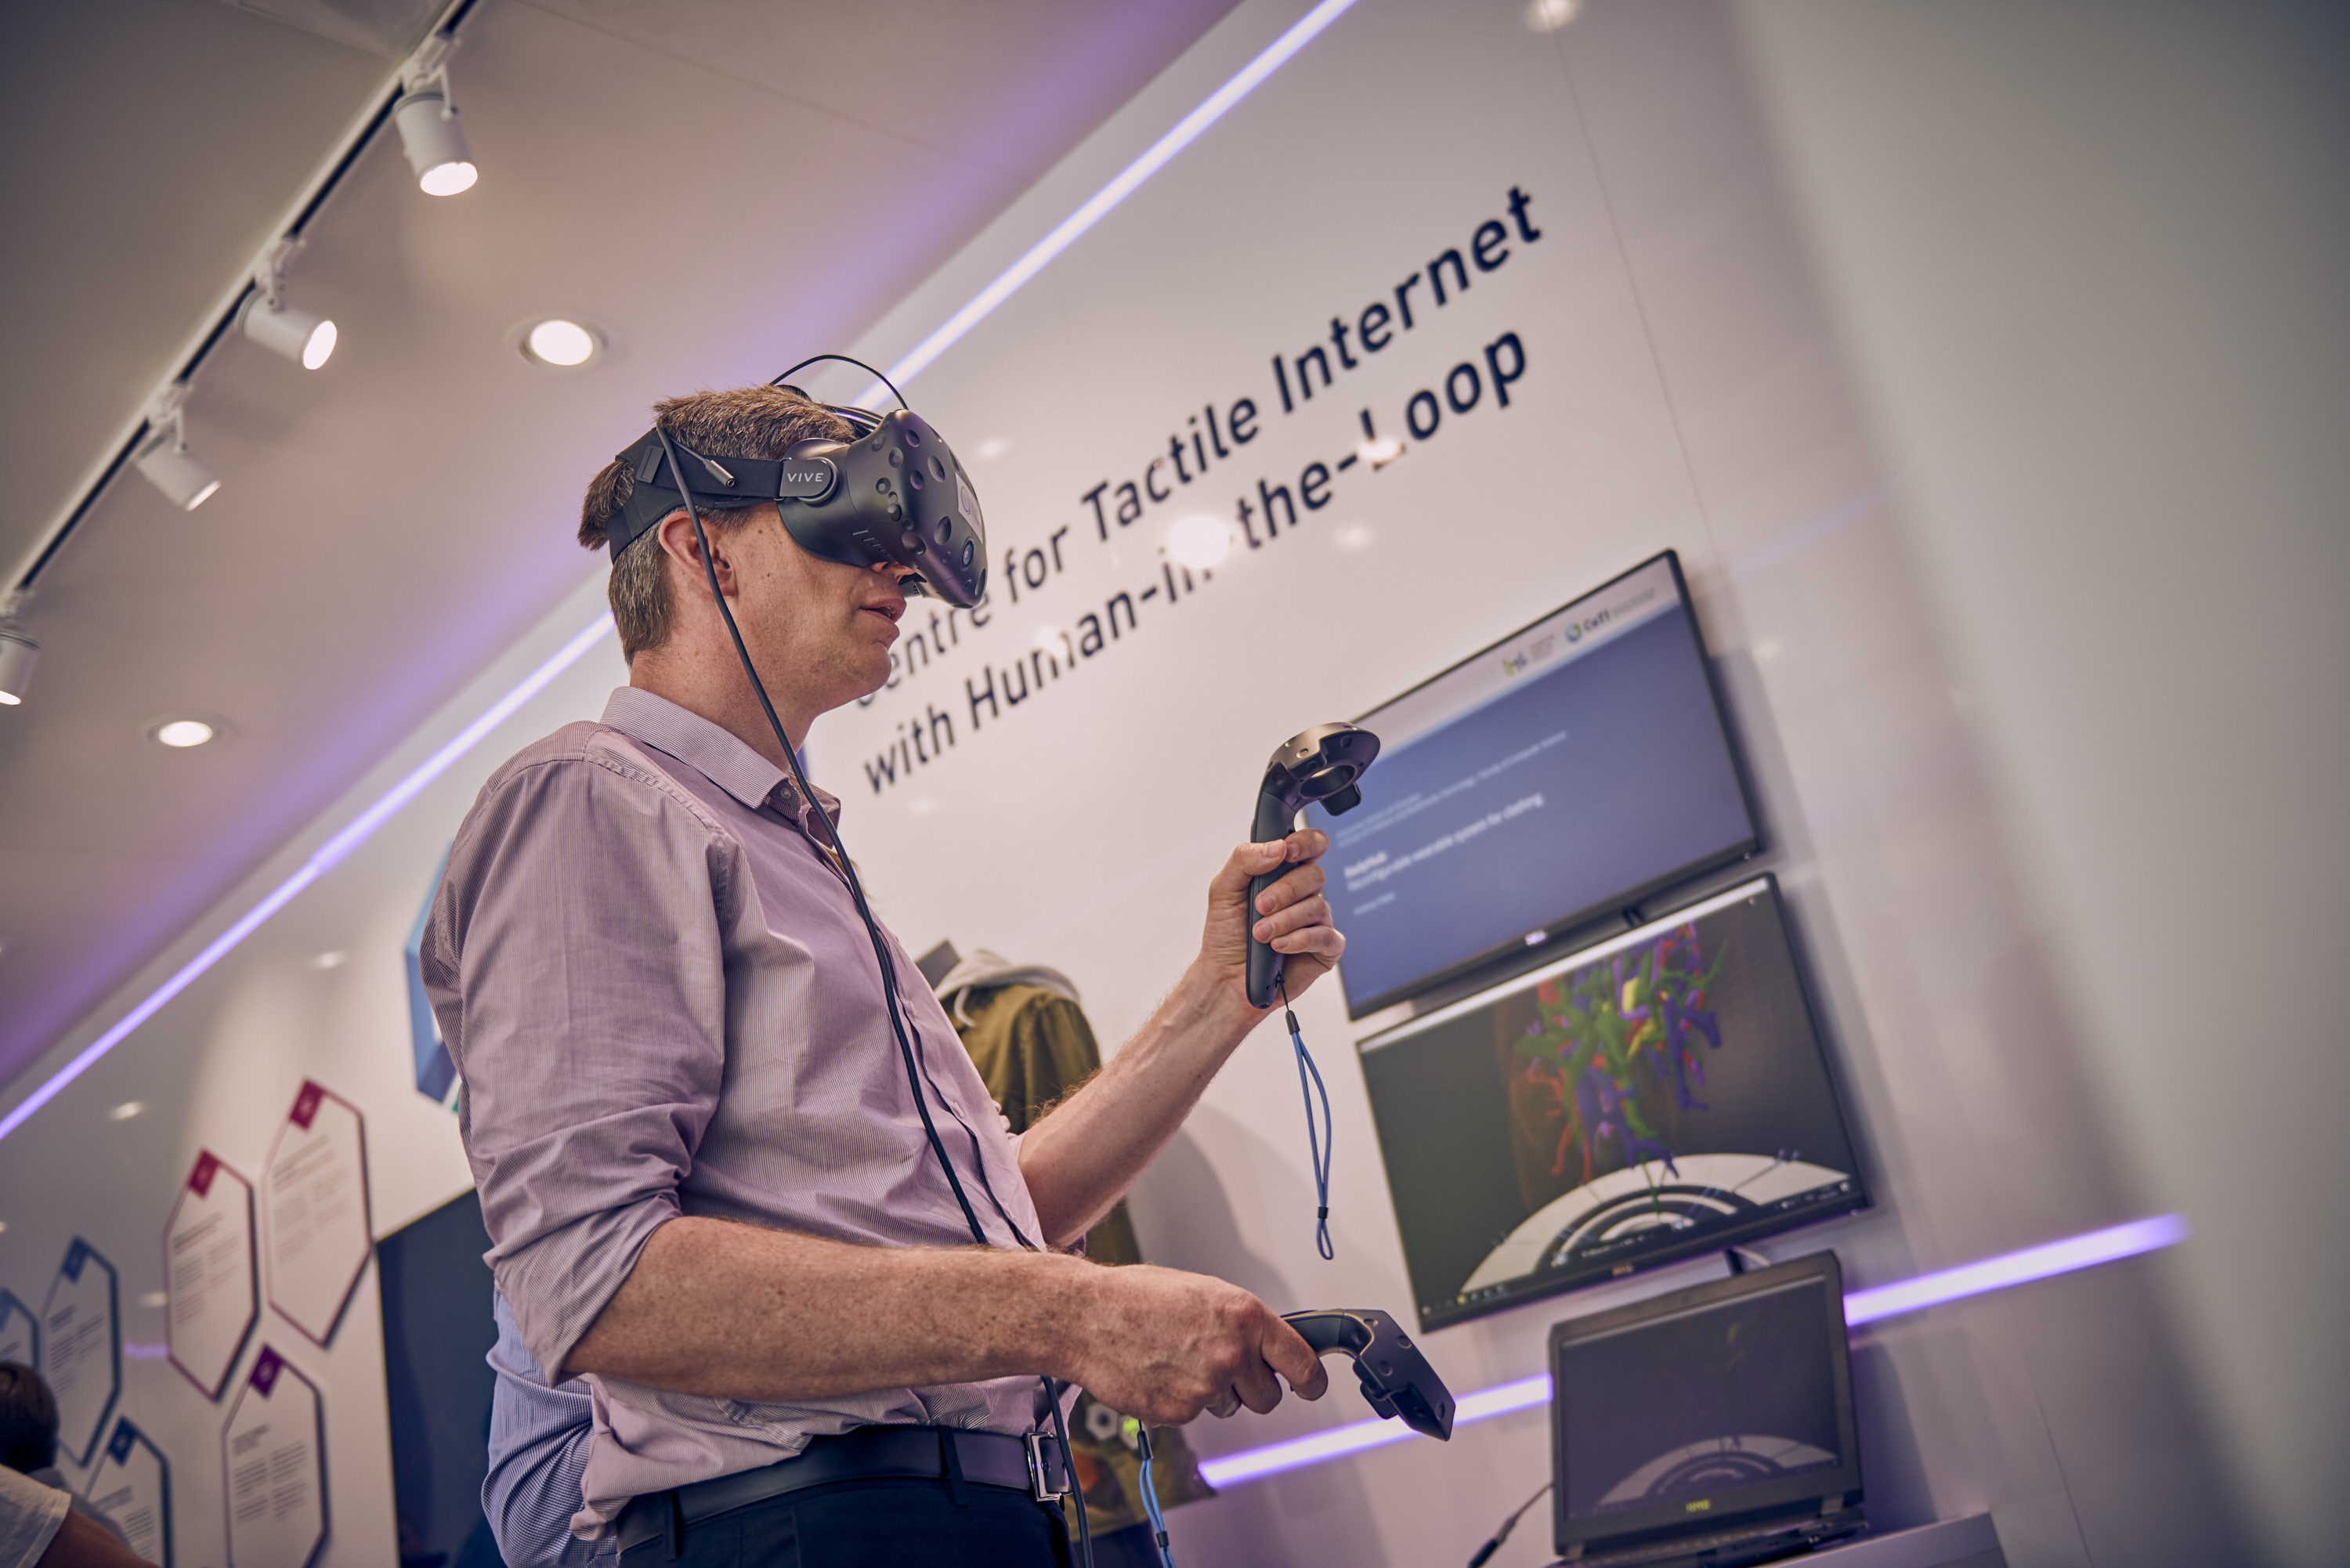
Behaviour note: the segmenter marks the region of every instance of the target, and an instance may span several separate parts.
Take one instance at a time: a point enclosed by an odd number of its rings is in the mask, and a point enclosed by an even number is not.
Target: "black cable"
[[[871,374],[888,389],[902,408],[910,412],[910,408],[902,394],[883,372],[851,357],[832,353],[827,353],[809,357],[786,369],[770,382],[770,386],[785,386],[785,379],[809,365],[829,360],[851,364]]]
[[[881,973],[887,1012],[903,1059],[910,1090],[930,1146],[946,1177],[976,1244],[991,1246],[944,1149],[922,1092],[913,1053],[898,1004],[893,965],[854,867],[829,815],[819,807],[800,766],[798,758],[752,660],[717,579],[712,551],[691,495],[691,489],[667,433],[656,421],[654,432],[661,443],[671,474],[682,497],[701,550],[706,577],[740,660],[779,743],[803,802],[825,826],[826,836],[868,933]]]
[[[1079,1536],[1080,1561],[1088,1568],[1093,1568],[1089,1520],[1087,1501],[1078,1479],[1068,1438],[1066,1416],[1062,1404],[1060,1384],[1047,1375],[1043,1380],[1052,1411],[1055,1438],[1063,1460],[1067,1494],[1075,1497]]]
[[[1524,1512],[1552,1489],[1552,1483],[1546,1482],[1532,1497],[1510,1514],[1492,1538],[1487,1541],[1470,1560],[1468,1568],[1482,1568],[1507,1539]]]
[[[713,553],[671,440],[657,422],[653,427],[695,533],[709,585],[743,668],[776,738],[804,804],[824,826],[825,834],[874,950],[882,981],[886,1008],[901,1056],[911,1094],[931,1150],[945,1175],[976,1245],[991,1246],[941,1140],[922,1090],[923,1080],[899,1004],[893,963],[854,866],[830,815],[819,807],[798,758],[750,657],[716,576]],[[1083,1492],[1077,1486],[1058,1388],[1054,1378],[1042,1378],[1053,1411],[1068,1487],[1077,1494],[1081,1559],[1085,1568],[1094,1568]],[[1014,1237],[1030,1245],[1013,1225]]]
[[[1335,1131],[1327,1093],[1314,1061],[1304,1044],[1299,1024],[1285,992],[1285,977],[1275,978],[1298,1066],[1309,1141],[1309,1152],[1317,1195],[1316,1248],[1324,1261],[1334,1261],[1335,1251],[1328,1230],[1330,1170]],[[1315,1119],[1315,1096],[1318,1093],[1321,1104],[1322,1127],[1317,1138]]]

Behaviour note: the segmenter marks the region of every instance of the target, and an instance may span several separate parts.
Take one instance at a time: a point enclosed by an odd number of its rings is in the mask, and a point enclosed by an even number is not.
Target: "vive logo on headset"
[[[807,500],[820,499],[832,489],[837,472],[829,461],[822,459],[786,461],[778,466],[777,497]]]

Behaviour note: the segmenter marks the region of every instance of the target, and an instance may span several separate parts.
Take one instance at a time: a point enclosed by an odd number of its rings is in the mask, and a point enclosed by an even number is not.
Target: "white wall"
[[[961,441],[1007,443],[979,473],[1001,541],[1022,552],[1066,524],[1065,568],[867,709],[824,722],[816,742],[892,915],[917,946],[941,936],[1059,963],[1078,976],[1107,1036],[1139,1021],[1190,938],[1201,877],[1242,828],[1245,793],[1270,745],[1305,723],[1358,711],[1662,545],[1689,562],[1828,1011],[1885,1211],[1783,1245],[1835,1244],[1863,1282],[1973,1257],[2147,1211],[2117,1160],[1985,780],[1975,698],[1945,652],[1891,485],[1876,461],[1767,157],[1735,41],[1709,5],[1596,4],[1552,40],[1527,34],[1518,7],[1365,4],[921,379],[917,400]],[[2149,1282],[2167,1259],[1872,1333],[1860,1351],[1879,1512],[1898,1521],[1990,1505],[2018,1563],[2192,1561],[2225,1545],[2227,1506],[2197,1481],[2206,1459]],[[1408,1299],[1357,1075],[1339,1066],[1337,1263],[1315,1261],[1293,1072],[1274,1033],[1250,1044],[1205,1103],[1173,1168],[1137,1198],[1152,1255],[1231,1272],[1280,1302]],[[1147,574],[1167,524],[1341,450],[1366,403],[1388,432],[1406,398],[1504,328],[1519,332],[1531,362],[1510,410],[1472,413],[1379,475],[1342,478],[1327,518],[1219,569],[1214,582],[973,735],[964,684]],[[1237,1561],[1413,1561],[1468,1551],[1544,1473],[1541,1422],[1526,1416],[1259,1487],[1180,1518],[1185,1534]],[[1268,353],[1295,351],[1491,215],[1513,183],[1534,193],[1544,235],[1406,338],[1166,506],[1101,543],[1080,497],[1103,477],[1130,476],[1200,403],[1244,394],[1274,403]],[[1442,1366],[1465,1386],[1535,1369],[1544,1328],[1587,1298],[1433,1335]],[[1019,213],[874,335],[884,355],[907,345],[1042,226]],[[860,765],[929,703],[957,715],[954,746],[878,794]],[[1200,1434],[1219,1450],[1355,1415],[1342,1403]],[[1036,212],[1062,212],[1135,140],[1112,125],[1096,163],[1031,197]],[[1180,104],[1242,56],[1203,51],[1160,88]],[[1301,1010],[1326,1061],[1349,1033],[1334,994]],[[1267,36],[1284,16],[1247,7],[1235,18]],[[1542,1561],[1539,1530],[1509,1550]]]
[[[1890,7],[1817,0],[1741,7],[1791,170],[1903,488],[1939,609],[1981,704],[1999,792],[2063,963],[2056,969],[2133,1184],[2198,1227],[2168,1282],[2226,1454],[2282,1561],[2341,1561],[2334,1496],[2350,1445],[2350,1354],[2341,1336],[2339,1114],[2350,1099],[2333,919],[2349,866],[2350,641],[2339,599],[2350,581],[2350,198],[2341,172],[2350,148],[2350,21],[2333,6],[2069,4]]]
[[[1107,1041],[1139,1022],[1192,948],[1204,880],[1243,831],[1247,794],[1271,746],[1305,724],[1359,711],[1663,546],[1681,551],[1723,679],[1880,1208],[1772,1248],[1835,1246],[1860,1285],[2138,1215],[2160,1195],[2124,1159],[1991,789],[1981,691],[1949,656],[1899,502],[1874,452],[1768,158],[1736,41],[1719,8],[1695,0],[1601,0],[1555,36],[1528,32],[1518,4],[1365,0],[913,385],[914,402],[972,462],[999,551],[1061,546],[1059,570],[991,614],[872,704],[823,721],[810,748],[885,915],[918,950],[942,936],[1068,970]],[[31,1294],[77,1230],[135,1271],[197,1146],[251,1170],[301,1075],[316,1075],[367,1109],[379,1234],[463,1189],[452,1119],[410,1089],[398,950],[440,851],[488,768],[531,736],[597,707],[617,668],[608,645],[533,703],[350,859],[0,1147],[0,1282]],[[1868,1330],[1855,1350],[1873,1509],[1894,1524],[1991,1507],[2017,1564],[2209,1560],[2226,1553],[2229,1505],[2196,1485],[2202,1424],[2175,1376],[2158,1258]],[[1135,1201],[1153,1259],[1226,1273],[1281,1305],[1409,1300],[1343,1007],[1326,986],[1299,1008],[1336,1101],[1336,1264],[1315,1260],[1294,1071],[1275,1033],[1249,1041]],[[1173,1516],[1187,1561],[1397,1563],[1463,1558],[1547,1473],[1543,1418],[1527,1413],[1244,1488]],[[974,731],[963,682],[1026,655],[1037,633],[1154,583],[1165,527],[1347,452],[1361,407],[1397,434],[1406,399],[1511,331],[1528,361],[1507,410],[1484,400],[1381,472],[1337,474],[1331,504],[1180,599],[1140,601],[1134,630]],[[1295,18],[1296,0],[1245,4],[858,346],[871,358],[903,350]],[[1267,357],[1301,351],[1503,208],[1516,185],[1543,233],[1440,311],[1417,296],[1420,324],[1290,416],[1281,413]],[[335,1563],[389,1558],[390,1490],[370,1281],[331,1353],[293,1357],[327,1386],[338,1495]],[[1259,438],[1105,542],[1079,497],[1140,471],[1196,409],[1254,399]],[[217,1411],[159,1363],[135,1362],[129,1413],[155,1430],[178,1466],[182,1552],[217,1551]],[[1535,1371],[1553,1320],[1711,1271],[1700,1263],[1433,1334],[1429,1350],[1458,1390]],[[1193,1428],[1211,1454],[1362,1417],[1347,1389],[1318,1404]],[[593,613],[587,593],[400,753],[418,757]],[[954,715],[954,744],[878,792],[862,766],[928,703]],[[1547,1560],[1538,1520],[1496,1562]],[[137,1096],[159,1109],[117,1127],[106,1107]],[[327,948],[357,955],[324,974],[304,961]],[[52,1060],[92,1038],[120,1008],[90,1020]]]
[[[471,1184],[452,1114],[414,1089],[402,947],[457,822],[496,763],[540,733],[600,707],[604,693],[625,675],[608,638],[243,944],[0,1144],[0,1282],[37,1307],[72,1237],[85,1236],[120,1271],[124,1389],[118,1409],[151,1436],[171,1464],[177,1562],[199,1566],[225,1561],[222,1427],[262,1344],[275,1348],[322,1390],[331,1532],[318,1568],[398,1561],[376,1268],[369,1263],[327,1349],[311,1345],[266,1305],[220,1400],[211,1401],[163,1358],[165,1312],[140,1300],[164,1288],[163,1237],[170,1209],[199,1151],[207,1147],[258,1187],[264,1160],[304,1078],[315,1078],[361,1108],[365,1123],[373,1228],[379,1239],[443,1203]],[[306,831],[9,1088],[12,1106],[306,861],[319,845],[507,691],[602,609],[600,576],[392,754],[317,825]],[[324,952],[349,955],[340,966],[320,971],[310,961]],[[136,1099],[146,1111],[117,1123],[112,1108]]]

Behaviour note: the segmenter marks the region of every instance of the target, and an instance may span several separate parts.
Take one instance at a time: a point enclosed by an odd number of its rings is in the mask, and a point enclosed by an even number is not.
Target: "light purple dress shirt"
[[[557,1368],[629,1272],[651,1231],[679,1214],[712,1217],[875,1246],[969,1246],[971,1234],[929,1147],[886,1013],[878,963],[844,879],[809,829],[837,801],[803,802],[787,775],[722,728],[649,692],[625,687],[613,693],[600,723],[573,723],[515,755],[489,779],[456,838],[421,945],[422,976],[463,1085],[461,1127],[494,1247],[487,1256],[533,1357]],[[592,1376],[594,1428],[574,1532],[598,1538],[631,1497],[759,1467],[798,1454],[811,1438],[869,1424],[937,1424],[1018,1434],[1036,1429],[1043,1392],[1033,1376],[767,1404],[673,1393]],[[1042,1236],[1012,1135],[910,954],[889,937],[900,1010],[913,1033],[937,1126],[991,1242],[1010,1248]]]

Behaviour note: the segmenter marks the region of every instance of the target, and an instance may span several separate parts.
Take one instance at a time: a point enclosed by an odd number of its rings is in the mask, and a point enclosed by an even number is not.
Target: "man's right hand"
[[[1281,1402],[1283,1378],[1302,1398],[1317,1399],[1327,1390],[1327,1377],[1319,1358],[1300,1335],[1255,1295],[1215,1278],[1143,1264],[1086,1270],[1069,1303],[1066,1376],[1108,1407],[1157,1426],[1182,1426],[1204,1410],[1224,1417],[1243,1406],[1260,1414]]]

